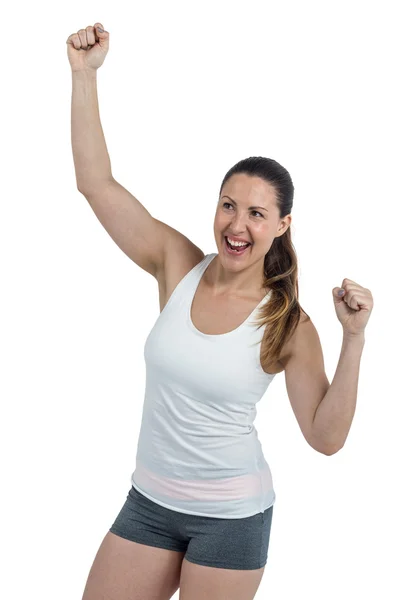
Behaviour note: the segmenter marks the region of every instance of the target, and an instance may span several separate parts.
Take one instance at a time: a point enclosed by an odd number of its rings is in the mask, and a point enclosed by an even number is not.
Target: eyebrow
[[[264,210],[268,212],[268,209],[262,206],[253,206],[249,207],[250,210],[259,208]],[[224,195],[221,199],[225,197],[232,201],[233,203],[233,204],[237,206],[237,205],[236,201],[229,197],[230,196]]]

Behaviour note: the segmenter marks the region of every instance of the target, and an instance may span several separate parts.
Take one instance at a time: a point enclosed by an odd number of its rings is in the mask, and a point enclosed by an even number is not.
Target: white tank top
[[[192,302],[201,277],[217,253],[208,255],[181,279],[157,319],[145,342],[144,353],[146,368],[145,396],[136,459],[136,467],[131,476],[131,484],[142,494],[159,505],[182,513],[221,518],[243,518],[262,512],[275,503],[275,496],[271,473],[265,458],[253,423],[257,413],[255,404],[260,401],[274,376],[263,371],[260,362],[260,345],[265,325],[259,329],[251,320],[258,317],[257,310],[269,297],[269,292],[250,315],[239,327],[225,334],[204,334],[195,327],[191,319]]]

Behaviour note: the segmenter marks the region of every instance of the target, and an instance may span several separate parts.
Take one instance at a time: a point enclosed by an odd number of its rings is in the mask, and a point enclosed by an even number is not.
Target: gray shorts
[[[196,564],[220,568],[242,570],[258,569],[266,566],[273,510],[273,505],[264,511],[249,517],[234,519],[214,518],[187,514],[165,508],[144,496],[132,486],[123,506],[109,531],[123,538],[143,544],[178,551],[185,552],[185,559]]]

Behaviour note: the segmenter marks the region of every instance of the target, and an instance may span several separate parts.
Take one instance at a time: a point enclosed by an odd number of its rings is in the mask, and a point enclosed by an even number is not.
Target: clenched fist
[[[109,50],[109,33],[105,31],[101,23],[95,23],[95,25],[86,27],[86,29],[81,29],[76,33],[71,34],[66,41],[67,45],[68,57],[72,71],[92,70],[96,70],[102,65]]]

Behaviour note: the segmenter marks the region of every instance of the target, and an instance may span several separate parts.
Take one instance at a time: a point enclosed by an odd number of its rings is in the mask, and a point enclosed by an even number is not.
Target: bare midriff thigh
[[[180,576],[182,561],[185,553],[146,545],[134,542],[121,537],[109,531],[105,536],[96,555],[88,576],[82,600],[169,600],[179,587]]]

